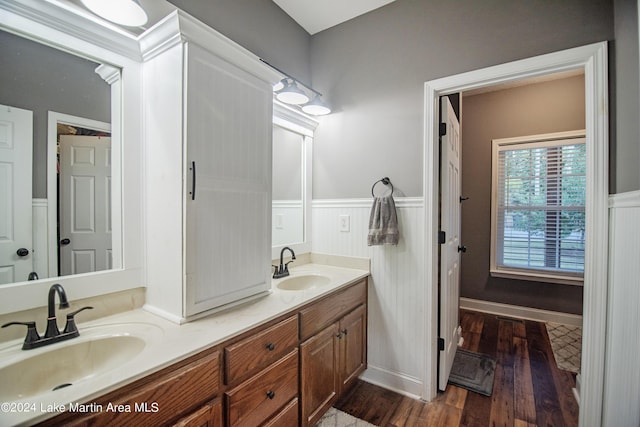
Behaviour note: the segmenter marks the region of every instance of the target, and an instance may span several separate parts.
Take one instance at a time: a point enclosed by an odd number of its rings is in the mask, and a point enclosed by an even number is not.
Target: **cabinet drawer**
[[[225,393],[228,423],[232,426],[258,426],[271,417],[298,394],[298,350],[294,349],[291,353],[262,371],[231,390]]]
[[[220,399],[218,399],[214,402],[210,402],[202,406],[201,408],[176,422],[172,427],[222,427],[223,423],[222,418],[222,405]]]
[[[321,300],[309,307],[300,311],[300,339],[304,340],[321,330],[344,314],[361,304],[366,303],[367,280],[366,279],[350,287],[333,295]]]
[[[74,413],[67,413],[47,421],[44,425],[93,426],[134,425],[138,427],[148,426],[153,427],[165,425],[170,421],[186,413],[194,407],[212,398],[219,392],[220,384],[220,352],[217,351],[173,371],[156,377],[149,381],[144,379],[142,385],[125,386],[115,394],[110,394],[96,400],[102,406],[103,410],[86,417],[63,421],[62,417],[69,416],[73,417]],[[122,412],[106,410],[109,404],[124,411]]]
[[[225,383],[230,384],[249,376],[279,359],[298,345],[298,325],[296,315],[225,348],[224,352],[225,358]]]
[[[298,418],[298,399],[296,398],[289,403],[289,404],[270,420],[261,427],[294,427],[299,425]]]

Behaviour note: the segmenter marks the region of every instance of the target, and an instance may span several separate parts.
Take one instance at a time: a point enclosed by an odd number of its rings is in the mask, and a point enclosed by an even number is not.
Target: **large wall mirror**
[[[84,16],[80,16],[49,3],[25,0],[15,5],[0,3],[0,54],[4,60],[0,72],[0,314],[46,305],[47,288],[53,283],[62,283],[72,299],[95,296],[142,286],[142,182],[141,175],[142,153],[141,64],[137,41]]]
[[[30,280],[111,269],[114,264],[111,228],[111,197],[110,184],[112,168],[111,149],[111,86],[95,71],[102,65],[4,31],[0,31],[0,52],[4,65],[0,69],[0,114],[3,126],[0,156],[5,187],[0,200],[0,222],[4,224],[0,255],[0,285]]]
[[[310,212],[311,194],[311,180],[312,146],[314,131],[318,124],[316,120],[301,113],[276,101],[274,105],[273,133],[272,202],[272,259],[278,258],[282,248],[286,246],[292,247],[297,254],[311,252],[310,230],[311,218]]]

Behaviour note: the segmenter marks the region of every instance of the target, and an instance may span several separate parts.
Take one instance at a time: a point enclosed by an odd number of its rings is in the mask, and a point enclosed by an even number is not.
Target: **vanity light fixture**
[[[320,96],[316,95],[310,102],[302,106],[302,111],[308,114],[315,115],[326,115],[331,113],[331,109],[323,102]]]
[[[317,116],[331,113],[331,109],[327,105],[322,99],[322,94],[309,86],[301,82],[262,59],[259,59],[264,63],[276,71],[284,76],[280,81],[273,85],[273,90],[275,98],[280,102],[296,106],[301,109],[304,113]]]
[[[281,90],[285,87],[285,79],[283,79],[273,85],[273,90],[274,92],[278,92]]]
[[[300,105],[307,103],[310,99],[298,86],[297,82],[292,79],[288,79],[283,88],[278,93],[277,91],[276,97],[278,100],[287,104]]]
[[[146,24],[148,18],[146,13],[140,4],[138,0],[81,0],[84,5],[92,12],[101,17],[114,23],[126,26],[134,27]]]

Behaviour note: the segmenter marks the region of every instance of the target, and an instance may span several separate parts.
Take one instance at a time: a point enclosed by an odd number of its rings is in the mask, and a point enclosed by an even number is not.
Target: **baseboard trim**
[[[541,322],[551,322],[574,326],[582,326],[582,316],[578,315],[526,307],[466,298],[460,298],[460,308],[465,309],[504,316]]]
[[[423,383],[416,378],[399,373],[383,369],[384,368],[369,365],[365,371],[360,377],[361,380],[384,388],[414,399],[422,399],[421,395],[421,391],[423,387]]]

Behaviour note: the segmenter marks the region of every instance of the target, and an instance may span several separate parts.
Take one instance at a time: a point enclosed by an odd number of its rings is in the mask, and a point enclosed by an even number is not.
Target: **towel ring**
[[[391,195],[393,195],[394,188],[393,185],[388,177],[385,177],[375,182],[372,187],[371,192],[372,196],[375,197],[374,190],[374,189],[378,183],[382,183],[383,184],[391,187]]]

